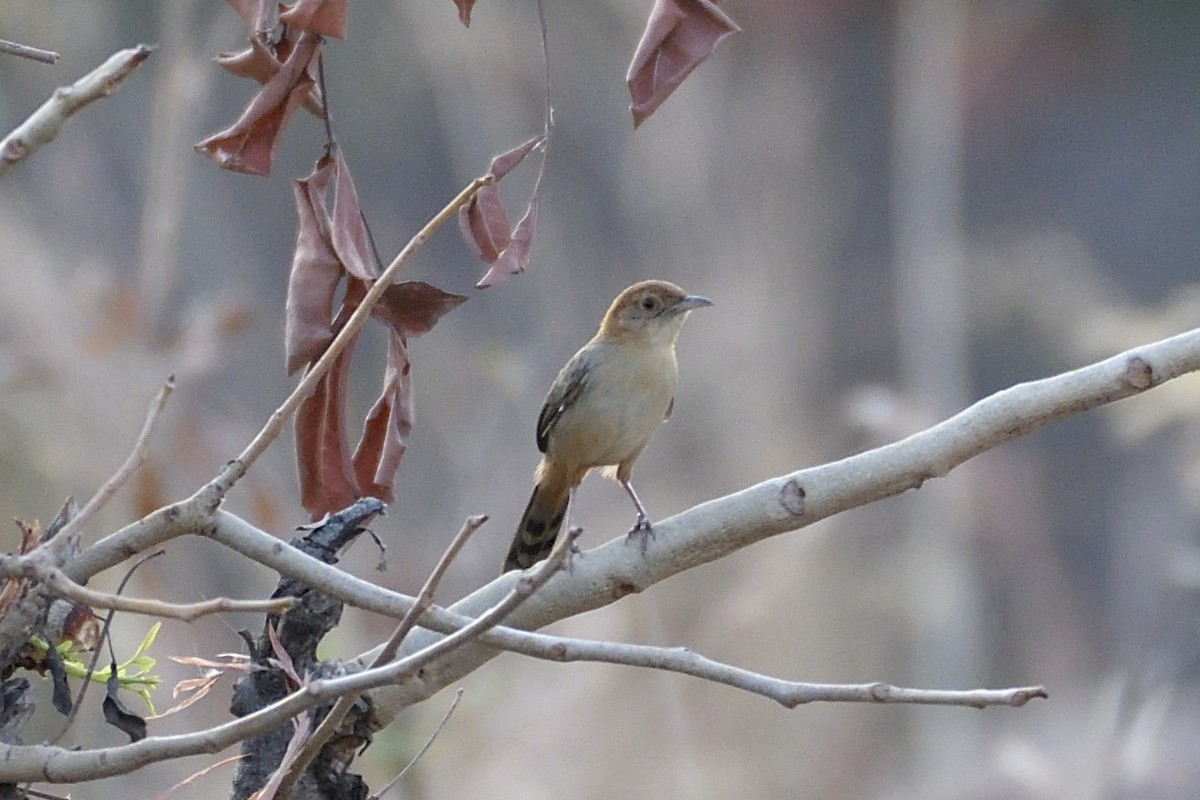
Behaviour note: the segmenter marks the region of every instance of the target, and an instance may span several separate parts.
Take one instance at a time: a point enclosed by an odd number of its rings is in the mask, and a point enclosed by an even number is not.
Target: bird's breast
[[[595,467],[619,464],[636,455],[645,446],[656,427],[664,420],[676,388],[677,369],[673,348],[646,350],[635,349],[606,353],[593,367],[584,390],[574,404],[564,412],[549,438],[546,455],[554,460],[580,467]]]

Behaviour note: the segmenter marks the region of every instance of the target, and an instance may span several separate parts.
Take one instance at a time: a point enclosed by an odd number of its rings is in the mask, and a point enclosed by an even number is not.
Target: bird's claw
[[[633,527],[627,533],[627,542],[636,537],[640,539],[641,550],[642,556],[646,555],[649,540],[654,537],[654,531],[651,521],[643,514],[639,513],[636,521]]]
[[[568,528],[568,535],[572,537],[569,547],[569,551],[567,555],[565,566],[568,573],[573,575],[573,570],[575,557],[581,554],[581,549],[577,543],[579,536],[583,533],[583,529],[580,525]]]

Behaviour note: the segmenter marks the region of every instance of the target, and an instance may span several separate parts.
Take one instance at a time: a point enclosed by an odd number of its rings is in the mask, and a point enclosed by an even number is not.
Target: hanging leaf
[[[308,177],[293,182],[298,218],[298,232],[289,279],[285,312],[285,349],[287,373],[291,374],[320,355],[333,339],[332,308],[338,283],[343,276],[343,269],[332,247],[323,222],[324,210],[319,201],[332,169],[332,163],[323,159]]]
[[[647,119],[678,87],[693,69],[709,57],[725,37],[740,30],[739,26],[710,0],[656,0],[627,74],[627,79],[635,128]]]
[[[382,393],[366,417],[361,438],[353,458],[355,475],[362,493],[389,502],[393,501],[395,476],[406,448],[406,440],[412,428],[414,411],[410,369],[406,344],[401,336],[393,332],[390,340]]]
[[[286,121],[309,92],[314,83],[312,72],[320,51],[320,36],[305,31],[276,73],[266,81],[239,118],[231,127],[197,144],[194,149],[207,156],[223,168],[248,174],[269,175],[274,153]]]
[[[441,317],[468,300],[466,296],[446,292],[425,282],[417,281],[406,281],[387,287],[371,314],[392,328],[393,332],[402,337],[416,337],[428,332]]]
[[[129,736],[131,742],[136,742],[146,737],[147,733],[146,722],[144,718],[129,711],[124,705],[119,697],[120,680],[116,663],[111,661],[110,672],[106,684],[106,694],[102,706],[103,715],[106,721]]]
[[[489,268],[487,272],[475,286],[480,289],[495,285],[511,275],[523,272],[529,264],[536,223],[538,207],[538,200],[536,196],[531,201],[525,213],[519,221],[506,248]]]
[[[349,451],[345,428],[345,399],[350,363],[355,342],[353,339],[339,355],[330,369],[322,377],[313,393],[300,404],[295,419],[295,444],[302,505],[314,520],[353,503],[359,495]]]

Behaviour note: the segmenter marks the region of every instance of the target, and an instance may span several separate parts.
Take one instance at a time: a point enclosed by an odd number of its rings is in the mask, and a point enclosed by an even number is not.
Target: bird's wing
[[[563,368],[549,391],[539,415],[537,422],[536,440],[540,452],[546,453],[551,431],[564,412],[574,404],[585,389],[593,365],[586,348],[576,354]]]

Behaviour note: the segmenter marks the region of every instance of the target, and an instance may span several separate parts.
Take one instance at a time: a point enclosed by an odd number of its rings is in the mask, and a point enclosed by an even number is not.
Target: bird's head
[[[700,296],[687,294],[678,286],[670,282],[658,280],[648,280],[630,286],[616,297],[605,316],[601,328],[602,336],[618,339],[631,337],[644,338],[653,341],[675,341],[689,310],[713,305],[712,301]]]

